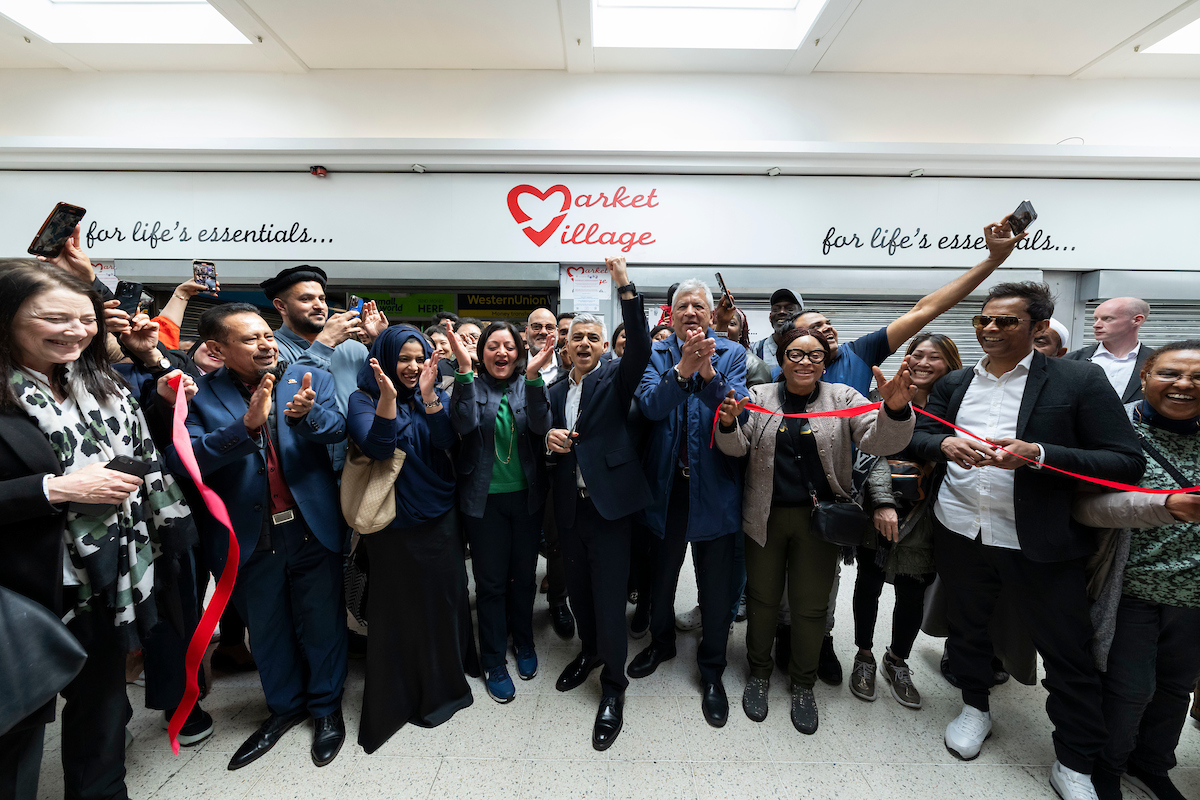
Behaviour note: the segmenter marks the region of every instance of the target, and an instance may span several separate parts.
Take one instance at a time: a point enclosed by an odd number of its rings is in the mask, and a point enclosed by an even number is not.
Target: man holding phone
[[[300,265],[282,271],[273,278],[259,284],[283,319],[283,325],[274,332],[281,359],[292,364],[316,367],[330,373],[334,380],[339,411],[344,415],[347,410],[349,397],[357,388],[357,372],[368,359],[368,349],[354,337],[363,329],[358,312],[353,310],[330,315],[325,293],[328,277],[318,266]],[[334,470],[340,473],[345,461],[346,442],[342,440],[331,448]]]

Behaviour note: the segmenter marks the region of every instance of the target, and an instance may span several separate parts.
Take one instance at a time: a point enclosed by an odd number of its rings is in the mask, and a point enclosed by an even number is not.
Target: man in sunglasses
[[[1092,634],[1084,564],[1095,548],[1094,532],[1071,519],[1071,504],[1080,482],[1043,465],[1093,477],[1135,484],[1146,465],[1136,435],[1102,368],[1092,363],[1048,358],[1034,347],[1035,337],[1047,330],[1055,304],[1045,283],[1001,283],[990,290],[981,313],[972,319],[984,356],[975,366],[951,372],[935,385],[924,410],[984,438],[982,442],[922,415],[911,443],[920,459],[941,464],[934,482],[934,542],[938,572],[946,589],[949,665],[962,690],[964,709],[946,728],[945,745],[951,753],[964,760],[974,759],[993,728],[988,695],[993,681],[992,648],[988,625],[1003,587],[1014,587],[1019,609],[1045,665],[1049,714],[1057,760],[1050,772],[1050,784],[1062,798],[1097,798],[1089,776],[1106,738],[1101,706],[1101,685],[1089,651]]]

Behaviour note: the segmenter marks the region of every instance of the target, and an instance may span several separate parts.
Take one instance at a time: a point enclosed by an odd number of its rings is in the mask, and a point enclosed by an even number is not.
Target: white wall
[[[63,70],[0,70],[0,154],[8,167],[21,147],[60,149],[86,139],[103,139],[101,149],[159,147],[255,149],[266,140],[324,139],[320,152],[370,151],[373,139],[557,141],[587,151],[632,147],[667,153],[709,147],[714,153],[776,151],[791,143],[837,143],[852,151],[863,143],[939,143],[989,146],[974,154],[1012,154],[1005,146],[1052,146],[1068,137],[1083,137],[1088,148],[1062,146],[1050,154],[1094,152],[1103,159],[1132,154],[1195,161],[1200,154],[1200,82],[1181,80],[1096,80],[971,76],[815,74],[810,76],[573,74],[544,71],[316,71],[300,75],[245,73],[76,73]],[[380,149],[396,148],[396,142],[379,141]],[[51,140],[44,137],[80,137],[74,140]],[[53,156],[39,166],[55,167]],[[954,153],[943,146],[932,153]]]

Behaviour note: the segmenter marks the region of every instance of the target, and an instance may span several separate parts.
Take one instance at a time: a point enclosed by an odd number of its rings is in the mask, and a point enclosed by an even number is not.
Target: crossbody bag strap
[[[1139,431],[1138,433],[1144,450],[1168,473],[1170,477],[1178,483],[1181,488],[1188,487],[1191,483],[1149,440],[1145,434]]]

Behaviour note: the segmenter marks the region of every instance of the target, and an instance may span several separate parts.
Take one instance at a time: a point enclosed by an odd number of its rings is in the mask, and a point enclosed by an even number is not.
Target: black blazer
[[[578,420],[575,429],[578,436],[569,454],[552,456],[551,486],[556,518],[560,529],[574,525],[577,498],[576,467],[581,471],[591,499],[602,518],[615,520],[639,511],[650,503],[650,493],[633,434],[626,423],[636,390],[650,358],[651,342],[641,294],[631,299],[620,301],[627,339],[623,358],[600,362],[582,381]],[[552,428],[567,428],[565,407],[570,381],[564,377],[549,389]]]
[[[1141,477],[1146,461],[1120,399],[1113,393],[1103,370],[1093,363],[1050,359],[1035,350],[1018,415],[1016,439],[1041,444],[1045,452],[1045,463],[1080,474],[1133,484]],[[1020,467],[1014,474],[1014,499],[1017,533],[1023,554],[1036,562],[1057,562],[1088,556],[1096,549],[1094,531],[1071,519],[1071,503],[1082,482],[1052,471]],[[955,423],[961,402],[975,374],[971,367],[946,374],[934,387],[924,410]],[[919,459],[939,464],[934,487],[935,494],[944,478],[946,458],[940,448],[942,440],[956,432],[921,414],[911,444]]]
[[[1144,399],[1141,386],[1140,375],[1143,366],[1153,352],[1153,348],[1139,342],[1139,348],[1135,366],[1130,378],[1121,397],[1122,403],[1127,403]],[[1086,347],[1067,353],[1061,359],[1075,361],[1090,361],[1098,348],[1098,342]]]
[[[33,421],[22,413],[2,413],[0,417],[0,585],[44,605],[58,616],[62,615],[62,580],[64,549],[65,512],[50,505],[41,488],[44,475],[61,475],[61,467],[51,446]],[[16,725],[14,731],[53,721],[56,701],[52,700]]]

